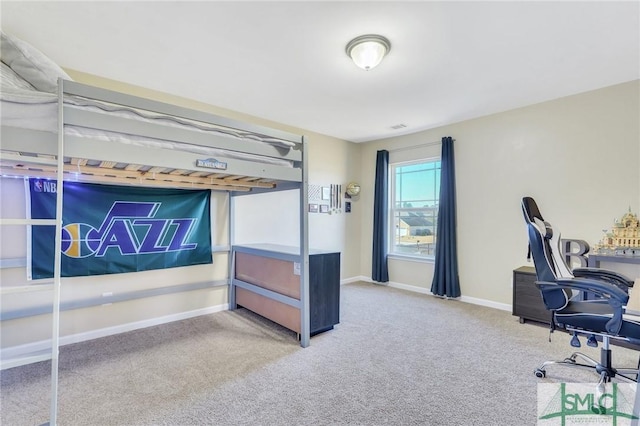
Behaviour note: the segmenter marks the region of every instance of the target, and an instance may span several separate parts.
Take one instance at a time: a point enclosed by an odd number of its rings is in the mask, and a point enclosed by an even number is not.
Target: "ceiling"
[[[61,66],[165,92],[350,141],[363,142],[415,132],[640,78],[640,2],[399,2],[345,1],[236,2],[94,2],[11,2],[2,0],[0,9],[2,29],[38,47]],[[356,67],[345,54],[345,44],[355,36],[376,32],[391,40],[391,52],[378,68],[367,72]]]

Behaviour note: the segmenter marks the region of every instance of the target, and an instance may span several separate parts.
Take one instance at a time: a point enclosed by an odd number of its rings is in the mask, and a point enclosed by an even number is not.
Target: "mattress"
[[[4,63],[0,62],[2,68],[0,90],[1,125],[50,132],[57,132],[58,108],[58,98],[56,94],[37,90]],[[294,148],[295,144],[288,141],[192,120],[164,115],[113,104],[106,103],[80,97],[67,95],[64,99],[65,105],[71,108],[90,111],[101,114],[154,123],[160,126],[177,127],[205,133],[213,133],[222,137],[277,146],[281,152]],[[64,134],[89,138],[106,142],[116,142],[146,147],[185,151],[198,154],[223,158],[231,158],[288,167],[293,167],[293,163],[288,160],[217,148],[105,131],[86,127],[66,125]]]

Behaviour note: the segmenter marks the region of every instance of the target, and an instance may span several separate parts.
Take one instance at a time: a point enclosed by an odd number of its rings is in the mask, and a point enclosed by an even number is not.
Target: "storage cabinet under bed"
[[[257,245],[234,246],[234,273],[232,287],[232,310],[237,305],[248,309],[285,327],[301,334],[301,315],[299,305],[301,297],[300,286],[300,264],[294,259],[298,253],[298,249],[293,247],[265,244]],[[340,253],[315,250],[309,250],[309,298],[310,334],[314,335],[332,329],[339,321],[340,289]]]

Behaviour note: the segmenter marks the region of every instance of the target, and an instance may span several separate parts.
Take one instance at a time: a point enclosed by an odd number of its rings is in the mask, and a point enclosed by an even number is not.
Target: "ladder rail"
[[[56,225],[54,248],[53,307],[52,318],[51,374],[51,393],[50,422],[50,426],[55,426],[57,423],[58,401],[59,346],[60,320],[61,276],[61,244],[63,205],[63,199],[64,151],[64,80],[59,78],[58,81],[58,137],[57,170],[56,213]]]

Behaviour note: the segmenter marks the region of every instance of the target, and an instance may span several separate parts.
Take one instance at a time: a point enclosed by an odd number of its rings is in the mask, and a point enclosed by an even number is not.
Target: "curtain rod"
[[[432,142],[416,145],[404,147],[397,148],[393,149],[389,149],[388,151],[392,152],[408,150],[413,149],[426,147],[430,146],[439,145],[441,144],[441,141],[436,141]]]

